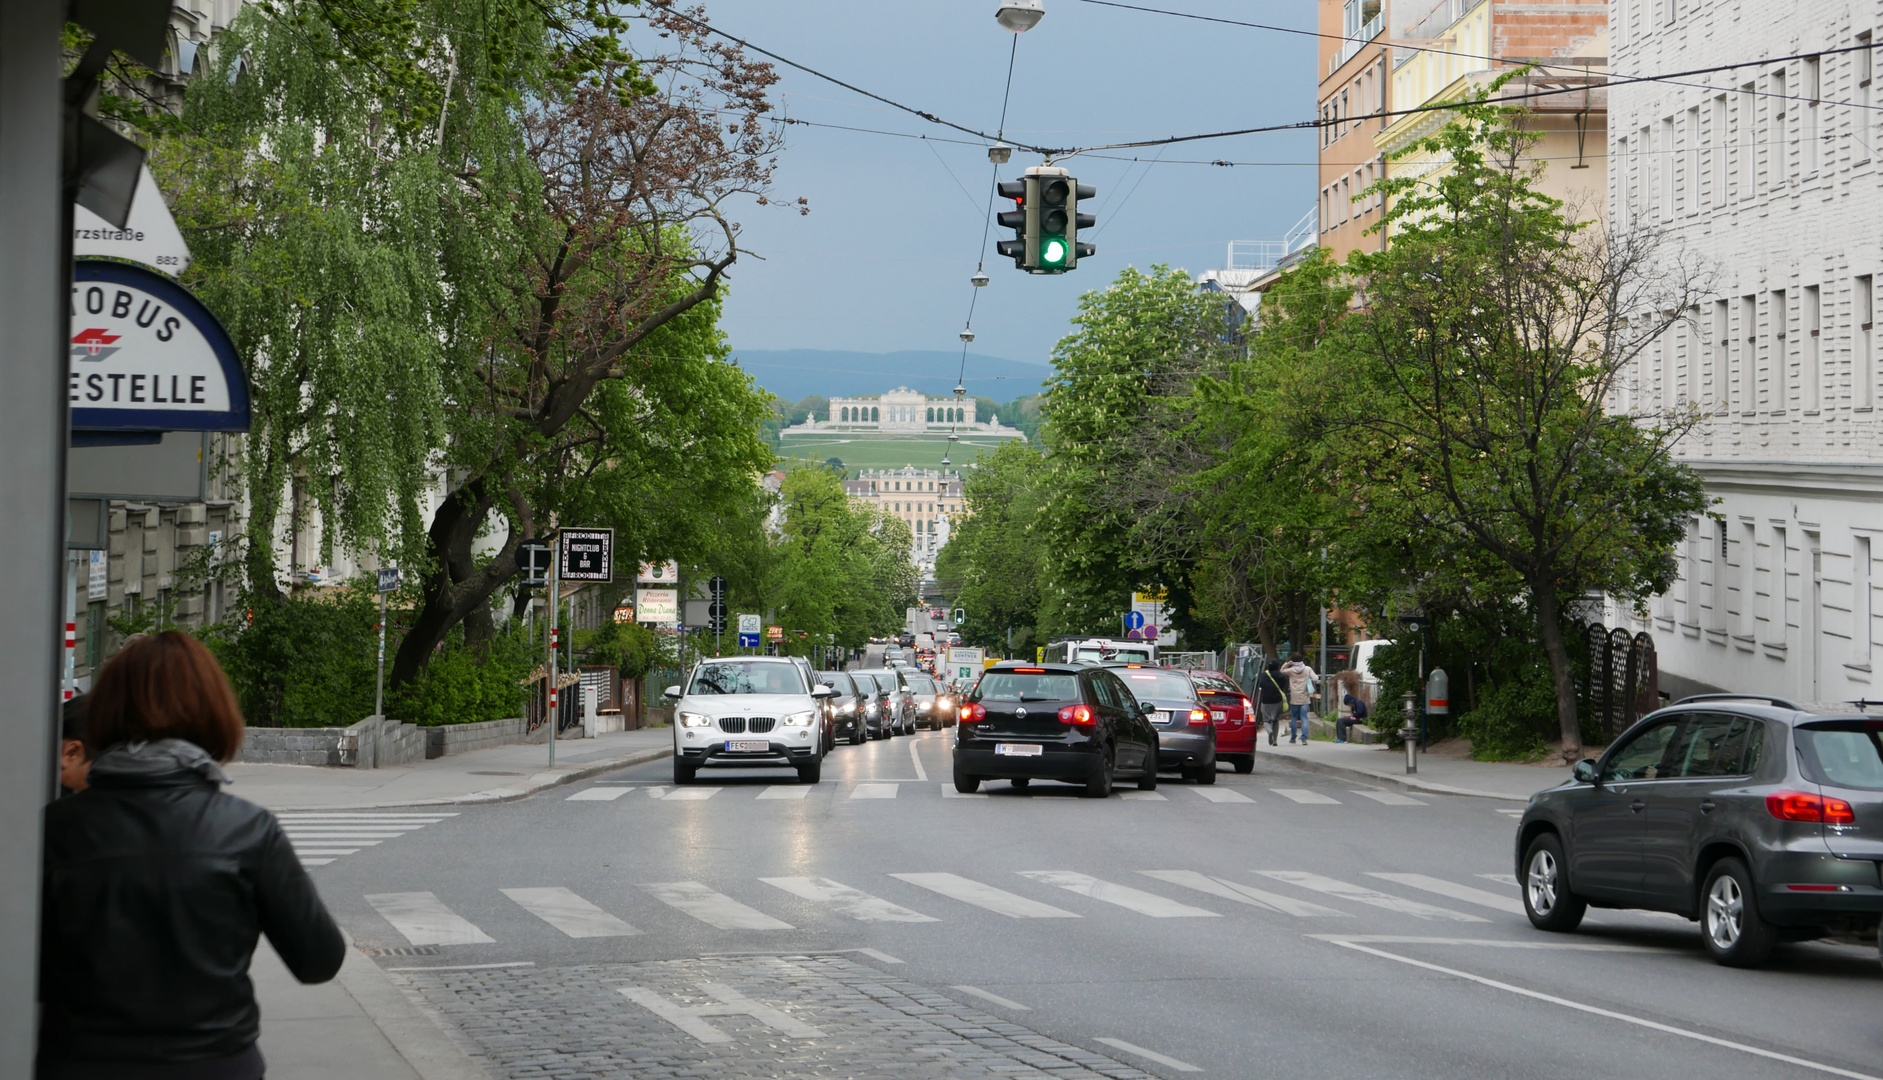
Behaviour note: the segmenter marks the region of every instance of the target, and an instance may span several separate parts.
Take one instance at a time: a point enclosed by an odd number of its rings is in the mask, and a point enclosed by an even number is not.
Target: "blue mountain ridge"
[[[762,350],[734,349],[733,358],[762,387],[786,401],[795,402],[809,395],[834,396],[870,396],[903,387],[933,395],[951,394],[962,369],[962,353],[936,350],[913,350],[882,353],[814,349]],[[969,395],[986,397],[1003,402],[1040,391],[1053,370],[1049,366],[971,352],[966,356],[965,381]]]

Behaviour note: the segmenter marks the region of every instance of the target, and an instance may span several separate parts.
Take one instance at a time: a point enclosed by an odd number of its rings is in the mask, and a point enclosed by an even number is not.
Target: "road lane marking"
[[[350,821],[373,822],[417,822],[427,824],[458,816],[456,812],[413,814],[347,812],[306,812],[284,811],[277,814],[277,819],[285,823],[293,821]]]
[[[1239,883],[1186,870],[1148,870],[1139,873],[1158,880],[1198,890],[1214,896],[1297,917],[1351,917],[1349,913],[1258,889]]]
[[[1642,1018],[1499,981],[1468,972],[1398,955],[1357,942],[1337,940],[1330,943],[1348,949],[1477,983],[1484,986],[1577,1011],[1751,1055],[1853,1080],[1883,1080],[1874,1074],[1862,1073]]]
[[[796,784],[769,785],[755,797],[760,800],[801,800],[807,797],[812,789],[812,785]]]
[[[1279,788],[1270,787],[1270,791],[1299,804],[1332,805],[1340,805],[1339,801],[1323,794],[1309,789]]]
[[[893,799],[897,797],[898,787],[897,783],[865,782],[856,784],[849,795],[850,799]]]
[[[1351,789],[1354,794],[1371,799],[1382,804],[1396,806],[1421,806],[1428,805],[1424,801],[1394,792],[1374,790]]]
[[[505,888],[500,891],[535,916],[572,938],[617,937],[638,935],[641,931],[588,901],[567,888],[557,887]]]
[[[1186,905],[1168,898],[1071,871],[1017,871],[1021,876],[1156,918],[1191,917],[1221,917],[1218,913]]]
[[[953,984],[950,988],[986,1001],[1010,1010],[1019,1011],[1031,1011],[1030,1007],[993,993],[969,985]]]
[[[1369,876],[1465,902],[1494,909],[1508,914],[1525,915],[1522,902],[1509,896],[1454,883],[1426,875],[1411,873],[1369,872]]]
[[[415,946],[493,943],[493,939],[467,920],[453,912],[429,891],[365,895],[366,899],[382,917]]]
[[[761,877],[761,881],[804,899],[829,906],[840,913],[861,921],[911,923],[934,922],[939,920],[827,878],[787,877]]]
[[[723,789],[716,787],[688,787],[676,788],[660,797],[665,801],[703,801],[711,798]]]
[[[1168,801],[1168,797],[1162,793],[1155,791],[1133,790],[1121,792],[1121,798],[1126,800],[1143,801]]]
[[[390,972],[456,971],[535,967],[535,961],[517,961],[482,964],[450,965],[435,965],[385,968]]]
[[[1476,874],[1477,877],[1506,885],[1512,888],[1521,888],[1520,883],[1514,874],[1499,873],[1497,874],[1487,873]]]
[[[1264,876],[1283,882],[1383,909],[1424,919],[1444,920],[1464,922],[1484,922],[1489,921],[1475,915],[1397,897],[1314,873],[1295,871],[1256,871]]]
[[[918,750],[921,740],[910,740],[909,747],[912,761],[918,782],[928,782],[928,777],[919,756]]]
[[[905,962],[875,948],[864,947],[851,950],[838,950],[842,951],[852,951],[869,957],[882,963],[894,965],[900,965]]]
[[[1660,946],[1615,944],[1595,942],[1536,940],[1475,939],[1401,935],[1310,934],[1305,937],[1337,944],[1351,942],[1382,944],[1411,944],[1457,946],[1474,946],[1526,950],[1682,954],[1688,950]]]
[[[650,989],[635,987],[618,987],[618,992],[704,1043],[729,1043],[733,1039],[705,1021],[704,1017],[742,1015],[749,1016],[792,1038],[812,1039],[825,1037],[823,1031],[801,1022],[781,1010],[747,997],[740,991],[719,983],[700,983],[699,989],[718,1003],[701,1006],[681,1006]]]
[[[1094,1041],[1163,1065],[1180,1072],[1203,1072],[1201,1068],[1116,1038],[1100,1037]]]
[[[595,787],[576,792],[568,797],[563,801],[613,801],[631,792],[632,788],[622,787]]]
[[[951,873],[913,873],[888,875],[895,878],[942,895],[1013,918],[1083,918],[1078,914],[1046,904]]]
[[[1208,801],[1221,804],[1234,803],[1253,803],[1254,800],[1237,791],[1211,786],[1191,787],[1194,793]]]
[[[303,866],[323,866],[334,862],[336,857],[320,858],[304,858],[300,860]]]
[[[641,888],[657,899],[706,924],[725,930],[794,930],[792,925],[773,918],[694,881],[641,884]]]
[[[289,833],[289,840],[299,850],[308,847],[330,846],[340,844],[352,845],[358,847],[376,846],[384,842],[384,837],[360,837],[342,834],[317,834],[311,835]]]
[[[978,798],[983,799],[990,797],[987,792],[981,791],[966,793],[956,790],[951,782],[942,784],[942,794],[945,799],[974,799]]]
[[[362,849],[358,848],[335,848],[323,847],[319,848],[303,847],[295,847],[296,856],[321,857],[337,857],[355,853]]]
[[[663,799],[667,792],[667,787],[659,785],[653,785],[646,789],[649,797],[653,799]]]

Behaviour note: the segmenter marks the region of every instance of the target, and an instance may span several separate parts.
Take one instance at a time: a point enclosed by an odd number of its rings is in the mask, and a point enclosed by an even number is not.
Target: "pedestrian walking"
[[[1307,711],[1316,689],[1317,674],[1305,662],[1305,655],[1298,651],[1292,654],[1288,662],[1280,668],[1288,689],[1288,702],[1290,707],[1289,742],[1294,745],[1298,735],[1300,743],[1305,744],[1308,740]]]
[[[1276,746],[1282,707],[1288,697],[1284,688],[1284,678],[1280,673],[1281,661],[1270,658],[1258,679],[1258,688],[1261,719],[1266,726],[1269,745]]]
[[[1355,723],[1363,723],[1368,719],[1369,711],[1364,701],[1352,693],[1347,693],[1344,698],[1344,703],[1348,708],[1348,714],[1340,717],[1336,722],[1336,743],[1348,742],[1348,732]]]
[[[37,1080],[261,1080],[266,1065],[256,1044],[261,1019],[248,972],[259,934],[265,933],[289,970],[304,983],[323,982],[338,973],[345,943],[273,813],[220,790],[227,779],[219,765],[235,756],[244,726],[229,681],[204,646],[188,634],[170,631],[134,639],[100,669],[89,699],[83,739],[92,756],[85,790],[45,808]]]

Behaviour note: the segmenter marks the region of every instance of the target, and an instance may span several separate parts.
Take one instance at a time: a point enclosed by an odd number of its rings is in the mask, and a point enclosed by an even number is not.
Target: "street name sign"
[[[191,261],[192,256],[146,164],[140,171],[128,218],[123,228],[118,228],[82,205],[75,205],[73,220],[73,254],[78,257],[103,256],[134,261],[172,276],[180,275]]]
[[[248,431],[251,422],[247,379],[230,338],[215,317],[186,290],[158,272],[118,261],[80,260],[75,266],[71,296],[68,394],[73,431]]]
[[[575,582],[612,582],[612,528],[564,528],[559,535],[560,558],[558,572],[560,580]]]
[[[396,568],[382,568],[377,571],[377,592],[382,593],[389,593],[396,590],[400,583],[400,570]]]

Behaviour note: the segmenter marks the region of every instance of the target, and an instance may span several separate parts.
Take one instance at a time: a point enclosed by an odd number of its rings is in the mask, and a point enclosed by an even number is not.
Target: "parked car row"
[[[745,657],[706,658],[696,666],[685,685],[666,688],[667,697],[674,699],[674,783],[690,784],[702,767],[790,767],[805,784],[819,782],[823,758],[841,742],[853,744],[950,726],[956,721],[956,695],[925,673],[906,667],[817,672],[802,657]]]

